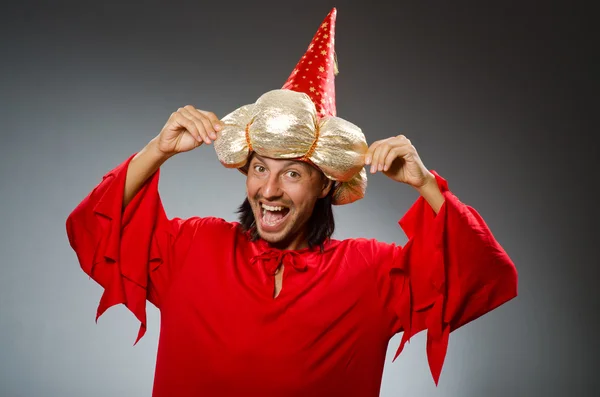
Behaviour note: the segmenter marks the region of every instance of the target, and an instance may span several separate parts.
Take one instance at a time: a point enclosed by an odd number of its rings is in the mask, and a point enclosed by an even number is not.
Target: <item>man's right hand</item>
[[[187,105],[172,114],[156,139],[157,149],[168,157],[180,153],[190,151],[204,143],[211,144],[217,137],[216,133],[222,129],[222,124],[216,115],[209,111],[200,110],[190,105]]]

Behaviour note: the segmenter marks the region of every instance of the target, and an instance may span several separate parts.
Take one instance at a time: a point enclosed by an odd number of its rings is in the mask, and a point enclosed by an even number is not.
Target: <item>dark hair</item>
[[[323,251],[323,245],[327,239],[333,235],[335,227],[332,202],[335,189],[335,185],[333,183],[327,196],[316,201],[313,211],[307,222],[307,228],[308,232],[307,237],[309,248],[311,248],[319,245]],[[249,232],[252,241],[256,241],[259,237],[255,222],[255,218],[248,198],[246,198],[237,211],[240,224],[245,231]]]

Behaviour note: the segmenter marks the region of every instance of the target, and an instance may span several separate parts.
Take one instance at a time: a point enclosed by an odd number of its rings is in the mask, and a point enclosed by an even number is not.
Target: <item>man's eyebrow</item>
[[[312,174],[313,171],[312,166],[303,162],[295,160],[284,160],[284,166],[287,167],[291,165],[299,166],[308,170],[308,172]],[[253,155],[253,159],[255,159],[258,161],[265,162],[263,157],[257,154]],[[280,161],[282,160],[277,160]]]
[[[307,171],[308,173],[312,175],[313,171],[313,167],[306,163],[300,161],[286,160],[284,164],[285,167],[294,166],[301,168]]]

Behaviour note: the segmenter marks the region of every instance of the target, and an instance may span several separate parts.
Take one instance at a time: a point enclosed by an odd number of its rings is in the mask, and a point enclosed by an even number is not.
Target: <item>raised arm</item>
[[[215,136],[215,129],[220,129],[219,121],[214,114],[187,106],[173,113],[159,134],[140,151],[106,174],[102,180],[78,205],[70,214],[66,223],[67,236],[83,271],[105,289],[98,307],[96,318],[100,317],[110,306],[123,303],[141,322],[138,340],[143,336],[146,326],[146,299],[160,308],[163,295],[177,270],[178,264],[190,245],[196,228],[205,221],[197,218],[167,220],[158,191],[159,168],[169,158],[176,154],[194,149],[204,143],[210,144]]]
[[[373,143],[368,152],[366,161],[372,165],[372,172],[381,171],[393,180],[408,184],[415,188],[421,195],[399,223],[409,239],[406,245],[394,255],[388,255],[392,263],[390,268],[383,267],[381,277],[386,304],[396,315],[396,320],[390,333],[404,332],[396,357],[400,354],[403,346],[414,334],[427,329],[427,354],[434,381],[438,383],[446,352],[450,332],[482,316],[517,296],[517,272],[514,264],[478,212],[473,208],[459,201],[449,189],[446,181],[434,171],[427,170],[407,137],[399,136]]]

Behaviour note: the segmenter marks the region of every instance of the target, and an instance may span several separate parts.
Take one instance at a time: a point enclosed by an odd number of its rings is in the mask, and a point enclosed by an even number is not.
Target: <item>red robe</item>
[[[158,192],[159,172],[155,172],[123,212],[122,206],[126,169],[132,157],[104,176],[102,182],[76,207],[67,220],[67,235],[83,270],[104,288],[96,318],[111,306],[123,303],[142,322],[136,343],[146,330],[146,300],[157,306],[162,314],[153,393],[153,397],[296,396],[378,396],[388,342],[398,331],[404,334],[396,357],[409,337],[427,328],[427,354],[434,381],[438,383],[450,332],[517,296],[517,273],[514,265],[476,210],[460,202],[448,189],[447,181],[433,172],[446,200],[437,215],[421,196],[399,222],[409,240],[403,247],[367,239],[328,240],[322,253],[317,248],[288,251],[272,250],[265,241],[252,242],[237,223],[214,218],[167,219]],[[281,261],[285,268],[281,293],[274,299],[274,272]]]

